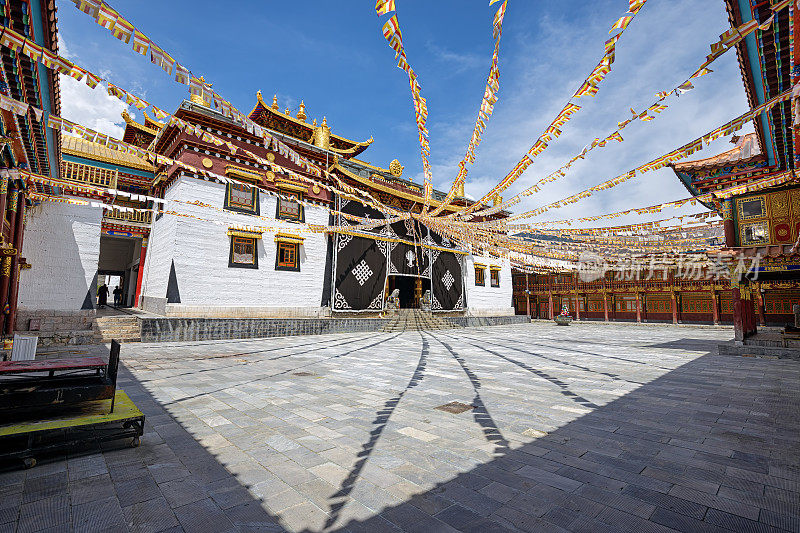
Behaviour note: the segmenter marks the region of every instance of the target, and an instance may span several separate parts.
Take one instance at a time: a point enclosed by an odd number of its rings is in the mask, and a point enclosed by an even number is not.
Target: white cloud
[[[583,24],[546,14],[525,32],[507,33],[501,55],[501,96],[478,152],[477,163],[469,169],[466,191],[480,197],[503,177],[526,152],[600,58],[609,27],[615,18],[609,10],[597,8],[598,13],[584,13]],[[664,3],[648,3],[618,43],[616,62],[595,98],[583,97],[578,103],[584,107],[564,129],[563,133],[503,196],[507,198],[555,170],[596,137],[602,138],[616,129],[616,121],[628,118],[631,105],[640,112],[655,101],[654,93],[675,87],[693,72],[709,52],[709,46],[729,25],[723,8],[716,4],[678,0]],[[665,102],[670,106],[652,122],[634,122],[622,132],[625,142],[597,149],[569,170],[567,177],[545,186],[542,191],[512,209],[517,213],[555,201],[624,172],[684,144],[746,111],[748,107],[735,54],[730,52],[712,64],[713,74],[694,80],[696,89],[678,98],[672,96]],[[661,169],[562,209],[553,210],[535,220],[568,218],[610,212],[684,198],[689,195],[671,169]],[[454,121],[436,123],[429,121],[434,155],[434,184],[447,191],[472,130],[474,115]],[[733,147],[721,139],[692,157],[705,158]],[[615,224],[644,221],[645,217],[636,216],[613,220]],[[661,218],[677,213],[672,210],[649,218]]]
[[[93,90],[85,84],[65,75],[61,75],[60,79],[62,116],[81,125],[88,127],[116,138],[121,139],[124,131],[124,122],[121,116],[122,112],[127,109],[127,105],[115,97],[109,95],[106,88],[100,84]]]
[[[124,130],[124,121],[121,116],[122,112],[128,108],[127,104],[108,94],[107,88],[102,83],[92,90],[84,81],[78,81],[66,75],[61,74],[59,80],[61,96],[61,114],[65,118],[79,124],[121,140]],[[59,33],[58,40],[60,55],[81,64],[80,59],[69,51],[66,43]],[[97,74],[104,78],[108,76],[109,72],[101,72]]]

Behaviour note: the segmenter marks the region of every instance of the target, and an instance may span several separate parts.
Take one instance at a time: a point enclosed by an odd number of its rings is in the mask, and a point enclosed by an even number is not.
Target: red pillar
[[[759,284],[755,285],[753,290],[755,295],[755,301],[757,306],[758,314],[758,324],[762,326],[766,326],[765,315],[765,309],[764,296],[761,290],[760,282]]]
[[[719,324],[719,315],[720,317],[718,297],[716,292],[712,286],[711,294],[712,302],[713,322],[715,325]]]
[[[580,320],[580,297],[576,292],[575,296],[576,316],[576,320]]]
[[[677,324],[678,322],[677,299],[677,295],[675,291],[670,291],[671,299],[671,308],[672,312],[673,324]]]
[[[734,324],[735,340],[740,342],[755,333],[757,329],[755,315],[754,304],[750,288],[740,284],[732,290],[734,318]]]
[[[727,199],[722,202],[723,212],[723,223],[725,243],[725,247],[736,247],[736,237],[735,224],[733,218],[733,199]]]
[[[641,300],[640,293],[637,289],[636,296],[636,318],[637,322],[641,322]]]
[[[603,294],[603,298],[604,318],[607,323],[609,321],[608,306],[607,298],[607,294],[604,290]]]
[[[143,237],[141,245],[140,256],[137,278],[134,306],[141,307],[140,300],[145,261],[147,249],[148,241],[148,237]]]
[[[529,274],[525,273],[526,285],[526,314],[527,314],[530,319],[531,317],[530,299],[529,284]]]
[[[737,286],[732,289],[733,316],[735,341],[743,341],[745,337],[745,327],[743,313],[743,301],[741,298],[741,293],[740,288]]]
[[[15,321],[17,309],[17,299],[18,295],[21,251],[23,242],[25,210],[25,190],[20,190],[17,194],[17,208],[14,238],[13,244],[18,253],[12,258],[11,273],[9,284],[8,313],[5,325],[5,333],[9,335],[13,334],[15,326]]]
[[[9,308],[7,305],[9,298],[11,277],[13,260],[11,256],[3,256],[2,263],[0,269],[0,316],[2,316],[4,323],[3,331],[6,331],[5,322],[7,322]],[[8,191],[8,201],[6,207],[7,212],[3,212],[2,216],[0,216],[0,224],[5,223],[5,215],[8,214],[9,230],[9,240],[13,248],[13,241],[15,233],[18,195],[16,189],[12,189]]]

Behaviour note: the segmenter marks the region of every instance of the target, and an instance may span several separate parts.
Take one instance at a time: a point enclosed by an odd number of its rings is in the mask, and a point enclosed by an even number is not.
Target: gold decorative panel
[[[770,201],[771,216],[776,218],[779,217],[789,217],[789,200],[788,191],[778,191],[780,192],[775,192],[769,195]]]

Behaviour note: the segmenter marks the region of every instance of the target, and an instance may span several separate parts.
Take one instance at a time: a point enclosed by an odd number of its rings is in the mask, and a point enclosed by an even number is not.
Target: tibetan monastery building
[[[717,156],[671,164],[676,176],[694,197],[713,191],[717,199],[704,205],[721,214],[724,220],[725,244],[722,254],[736,261],[741,258],[756,270],[739,280],[685,279],[674,269],[668,269],[658,278],[618,281],[617,273],[609,272],[601,279],[584,283],[576,272],[541,274],[514,273],[514,300],[517,313],[528,313],[536,317],[552,317],[565,303],[579,319],[718,323],[734,323],[737,340],[743,341],[755,334],[758,325],[783,325],[794,322],[791,305],[800,304],[800,191],[794,170],[800,159],[800,146],[791,126],[791,101],[787,100],[760,114],[754,121],[755,133],[732,139],[734,148]],[[788,9],[776,14],[773,24],[763,31],[750,34],[735,47],[750,109],[756,108],[800,81],[800,57],[796,42],[791,48],[791,35],[798,35],[798,18],[791,28]],[[763,24],[772,14],[769,2],[749,2],[725,0],[731,25],[737,26],[754,19]]]
[[[27,330],[31,322],[57,319],[79,328],[96,313],[98,281],[116,275],[122,280],[122,305],[141,308],[147,313],[170,317],[287,317],[376,316],[385,310],[389,296],[397,289],[401,307],[417,307],[428,290],[432,312],[488,317],[513,315],[510,263],[506,260],[478,253],[411,221],[378,224],[366,230],[346,215],[379,222],[385,215],[365,204],[336,195],[330,188],[339,182],[368,192],[381,203],[407,213],[422,210],[423,186],[403,177],[403,167],[396,159],[384,169],[358,159],[373,141],[356,142],[334,133],[326,120],[309,120],[303,103],[295,115],[279,110],[276,98],[266,103],[259,93],[249,118],[284,144],[276,147],[195,97],[180,104],[173,116],[194,127],[194,135],[175,125],[161,123],[146,114],[140,123],[126,114],[123,140],[174,160],[175,164],[156,163],[79,138],[63,136],[58,187],[37,183],[37,193],[48,197],[30,209],[23,252],[32,269],[21,285],[17,330]],[[332,178],[310,176],[293,153],[331,172]],[[291,171],[284,174],[261,165],[246,150]],[[337,227],[336,232],[311,232],[306,224]],[[462,192],[448,209],[455,210],[469,204]],[[438,205],[446,194],[435,190],[433,205]],[[485,271],[479,284],[473,278],[476,268]],[[227,142],[214,143],[202,131]],[[318,180],[314,184],[297,175]]]

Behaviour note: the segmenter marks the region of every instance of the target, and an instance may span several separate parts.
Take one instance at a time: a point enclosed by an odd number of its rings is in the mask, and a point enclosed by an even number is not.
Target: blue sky
[[[244,112],[250,112],[259,88],[267,100],[277,93],[280,107],[295,111],[302,98],[310,119],[326,116],[335,133],[358,141],[374,136],[374,143],[360,158],[385,167],[396,157],[406,167],[405,175],[421,182],[421,162],[406,74],[395,66],[394,54],[383,38],[373,0],[288,2],[239,0],[233,2],[116,0],[110,4],[184,65],[213,83],[216,90]],[[501,44],[499,100],[467,179],[467,193],[478,197],[496,183],[530,147],[601,57],[610,26],[627,8],[628,0],[560,1],[509,0]],[[649,0],[618,43],[616,61],[596,97],[577,102],[585,108],[564,128],[564,134],[545,151],[508,192],[506,197],[553,171],[595,138],[610,134],[633,107],[640,111],[654,102],[654,93],[675,87],[697,68],[728,24],[722,0]],[[471,134],[492,54],[491,23],[498,4],[489,9],[487,0],[395,0],[409,60],[419,77],[428,105],[433,176],[436,187],[447,190]],[[654,121],[634,124],[623,131],[625,142],[598,149],[561,179],[513,210],[518,211],[551,202],[639,165],[697,137],[748,109],[735,53],[730,52],[713,64],[714,73],[697,80],[695,91],[668,100],[669,108]],[[186,95],[186,89],[79,11],[67,0],[58,0],[59,29],[69,58],[172,113]],[[537,220],[597,214],[687,197],[687,193],[670,169],[662,169],[566,208],[553,211]],[[68,80],[62,82],[64,116],[115,135],[121,133],[121,102]],[[695,155],[699,159],[731,148],[724,138]],[[613,221],[642,221],[640,217]]]

